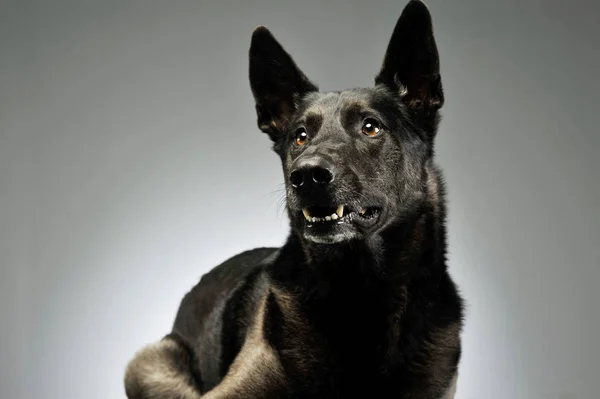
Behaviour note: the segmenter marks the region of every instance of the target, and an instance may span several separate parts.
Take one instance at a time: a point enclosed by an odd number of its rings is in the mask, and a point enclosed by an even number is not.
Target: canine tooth
[[[313,217],[312,220],[313,222],[317,222],[320,220],[316,217]]]
[[[345,205],[339,205],[336,210],[336,214],[341,218],[343,216],[344,206]]]
[[[331,216],[326,216],[325,219],[326,221],[330,221],[331,220]]]
[[[310,213],[307,208],[303,208],[305,209],[302,209],[302,211],[307,221],[312,221],[312,219],[310,215]]]
[[[363,209],[360,210],[360,214],[363,215],[365,215],[367,211],[367,210],[363,208]]]
[[[333,214],[329,217],[333,220],[334,220],[338,219],[338,215],[335,213]]]

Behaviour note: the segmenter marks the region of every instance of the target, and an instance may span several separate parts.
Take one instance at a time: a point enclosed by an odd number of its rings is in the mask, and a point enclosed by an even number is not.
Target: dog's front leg
[[[227,374],[220,384],[202,396],[202,399],[284,399],[286,395],[285,375],[280,361],[275,350],[265,338],[263,332],[264,325],[266,300],[269,294],[267,293],[262,299],[252,326],[249,331],[241,350],[231,365]]]
[[[232,364],[228,373],[219,385],[201,397],[203,399],[282,399],[286,397],[283,370],[274,350],[265,342],[256,342],[249,338]]]

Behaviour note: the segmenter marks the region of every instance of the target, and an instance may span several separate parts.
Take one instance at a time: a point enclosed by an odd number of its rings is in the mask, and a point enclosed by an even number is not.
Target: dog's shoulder
[[[245,251],[226,260],[202,276],[199,282],[183,297],[173,325],[173,333],[189,345],[195,353],[204,388],[209,389],[219,382],[241,349],[248,329],[252,325],[255,314],[268,288],[268,282],[265,267],[272,263],[279,249],[263,247]]]
[[[200,280],[183,298],[180,311],[186,314],[192,312],[196,318],[201,317],[205,314],[214,310],[215,305],[219,302],[227,302],[235,293],[245,286],[254,286],[258,281],[262,281],[265,267],[277,253],[278,248],[261,247],[242,252],[224,261],[202,276]]]
[[[243,278],[256,269],[262,267],[271,261],[279,250],[278,248],[266,247],[260,247],[241,252],[231,257],[215,267],[207,273],[201,277],[199,285],[206,286],[201,289],[205,290],[209,286],[228,284],[241,278]]]

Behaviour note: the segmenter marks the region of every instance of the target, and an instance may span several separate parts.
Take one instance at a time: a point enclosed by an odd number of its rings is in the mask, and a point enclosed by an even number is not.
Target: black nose
[[[334,173],[331,167],[323,162],[307,161],[296,165],[296,167],[290,174],[289,179],[292,187],[297,188],[310,184],[320,185],[324,186],[330,183],[334,180]]]

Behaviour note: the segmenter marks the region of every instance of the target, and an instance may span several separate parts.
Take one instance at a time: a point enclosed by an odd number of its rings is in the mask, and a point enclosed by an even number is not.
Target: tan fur
[[[457,386],[457,382],[458,374],[455,374],[452,380],[451,384],[446,393],[444,397],[440,399],[454,399],[456,392]]]
[[[298,300],[293,292],[283,288],[272,285],[271,290],[284,318],[284,323],[287,327],[286,340],[289,348],[285,350],[285,354],[288,359],[292,359],[297,372],[307,374],[314,370],[315,365],[322,365],[322,358],[325,354],[321,345],[316,342],[320,339],[319,335],[315,333],[302,310],[298,306]]]
[[[427,173],[428,173],[427,178],[428,194],[430,203],[433,207],[436,214],[439,214],[440,196],[439,188],[438,175],[436,170],[432,168],[428,168]]]
[[[181,356],[183,351],[176,342],[167,338],[156,343],[151,344],[140,350],[127,366],[125,377],[125,385],[128,398],[152,398],[175,397],[183,399],[196,399],[201,398],[196,389],[184,374],[175,365],[173,359]]]
[[[210,391],[201,396],[186,375],[179,370],[173,360],[185,356],[183,351],[176,342],[168,338],[148,346],[138,352],[127,368],[125,379],[125,384],[128,397],[133,398],[157,398],[206,399],[228,399],[262,397],[267,395],[271,391],[280,389],[284,383],[284,376],[282,368],[274,349],[264,340],[263,331],[265,310],[267,294],[261,300],[256,316],[240,352],[232,364],[227,374],[220,384]]]
[[[263,330],[267,293],[261,300],[254,322],[247,336],[243,347],[231,366],[228,373],[219,385],[204,395],[202,399],[223,399],[264,397],[269,391],[281,389],[285,381],[283,370],[275,351],[264,339]]]
[[[443,383],[438,379],[442,376],[446,376],[450,373],[454,372],[454,376],[449,387],[442,398],[447,399],[453,398],[456,387],[456,381],[457,377],[454,364],[451,360],[458,349],[460,345],[460,323],[456,322],[445,328],[436,330],[431,334],[431,338],[427,341],[426,350],[429,352],[430,362],[424,366],[425,373],[430,376],[432,386],[439,386]]]

